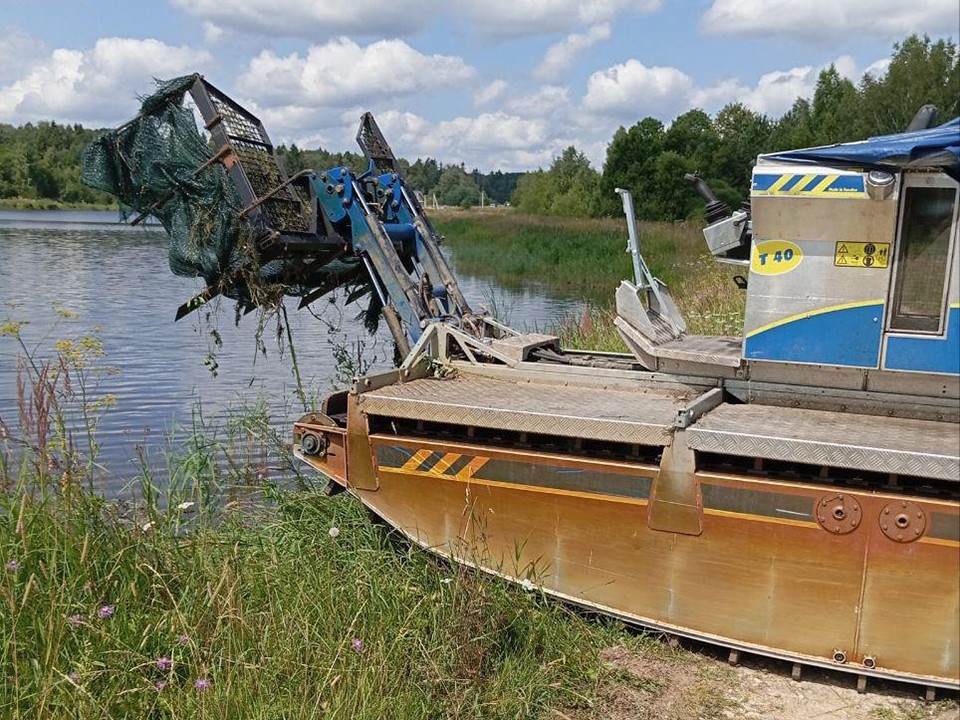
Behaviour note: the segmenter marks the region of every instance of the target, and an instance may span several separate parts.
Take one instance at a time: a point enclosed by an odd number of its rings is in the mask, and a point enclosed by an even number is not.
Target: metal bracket
[[[687,428],[708,412],[719,406],[723,401],[723,390],[720,388],[712,388],[712,389],[700,395],[685,406],[677,411],[677,416],[675,420],[675,427],[682,429]]]

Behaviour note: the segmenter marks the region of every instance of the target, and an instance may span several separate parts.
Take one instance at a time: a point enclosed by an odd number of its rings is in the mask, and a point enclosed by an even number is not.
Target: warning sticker
[[[889,263],[890,243],[839,242],[838,242],[836,244],[834,265],[840,267],[869,268],[887,268]]]

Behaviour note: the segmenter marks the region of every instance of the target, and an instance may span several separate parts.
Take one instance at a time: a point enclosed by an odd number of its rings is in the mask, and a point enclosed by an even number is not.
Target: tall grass
[[[330,498],[311,487],[313,476],[301,476],[288,448],[271,427],[261,405],[253,404],[217,426],[195,420],[193,436],[168,451],[160,471],[145,461],[130,500],[121,502],[98,497],[88,476],[96,465],[61,461],[66,452],[76,455],[55,422],[45,426],[43,442],[24,442],[17,427],[5,427],[0,439],[0,566],[0,718],[531,718],[588,708],[609,671],[599,652],[612,644],[635,646],[651,641],[627,635],[615,626],[588,620],[534,593],[453,565],[404,543],[369,522],[360,504],[345,495]],[[279,482],[271,483],[236,452],[236,441],[251,432],[265,443]],[[24,406],[47,397],[46,375],[25,368]],[[79,399],[54,392],[50,417],[76,410],[54,405]]]
[[[627,225],[623,219],[550,218],[509,213],[484,214],[437,213],[430,217],[453,251],[457,270],[485,278],[507,287],[518,288],[535,283],[557,296],[583,298],[589,306],[584,314],[566,319],[558,329],[569,347],[610,350],[624,349],[613,327],[613,295],[621,280],[634,278],[631,256],[626,252]],[[735,270],[717,264],[707,251],[699,225],[688,223],[639,223],[642,253],[653,274],[666,283],[687,321],[690,334],[737,335],[742,329],[744,298],[732,281]]]

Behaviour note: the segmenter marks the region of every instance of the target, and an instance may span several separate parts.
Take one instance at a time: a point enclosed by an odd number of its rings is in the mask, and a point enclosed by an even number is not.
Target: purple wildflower
[[[83,615],[75,613],[71,615],[67,618],[69,624],[71,628],[77,628],[83,624],[85,619]]]
[[[115,606],[108,605],[104,605],[98,609],[97,613],[97,617],[102,620],[107,619],[113,616],[115,612]]]
[[[211,687],[210,681],[204,678],[198,678],[194,684],[195,689],[199,691],[205,691]]]
[[[70,681],[75,684],[78,683],[79,679],[79,674],[76,672],[70,672],[67,677]]]
[[[168,686],[168,681],[164,680],[160,680],[155,683],[155,686],[157,690],[157,691],[161,691]]]
[[[352,648],[358,653],[362,652],[363,648],[363,641],[359,638],[353,638],[351,642]]]
[[[4,567],[6,571],[11,572],[15,572],[19,569],[20,565],[19,561],[15,557],[6,563]]]
[[[160,657],[155,661],[156,667],[160,670],[165,672],[170,670],[172,666],[172,659],[168,657]]]
[[[176,641],[181,645],[188,645],[190,642],[190,637],[185,634],[181,634],[177,636]]]

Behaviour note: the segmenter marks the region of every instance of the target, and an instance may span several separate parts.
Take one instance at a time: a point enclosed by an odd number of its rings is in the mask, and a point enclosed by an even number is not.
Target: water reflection
[[[224,302],[220,313],[198,312],[177,323],[172,322],[178,305],[201,289],[201,281],[173,276],[167,268],[167,240],[161,231],[118,227],[116,213],[0,212],[0,321],[11,318],[28,322],[22,333],[29,348],[49,349],[54,341],[98,329],[107,353],[106,361],[120,372],[103,377],[99,392],[116,395],[117,405],[105,414],[98,428],[106,492],[116,492],[137,470],[137,445],[148,445],[151,462],[163,460],[157,448],[176,425],[190,425],[195,408],[201,407],[207,422],[226,422],[229,407],[263,398],[276,427],[285,429],[298,413],[295,381],[288,352],[277,341],[275,324],[264,328],[262,349],[255,345],[256,313],[235,324],[232,306]],[[333,348],[346,348],[370,370],[389,368],[393,349],[385,328],[371,337],[355,319],[359,307],[321,301],[314,304],[315,317],[307,312],[290,312],[289,316],[303,381],[309,393],[321,396],[338,382]],[[470,304],[492,306],[517,329],[548,329],[564,314],[580,312],[579,301],[550,299],[536,286],[517,293],[476,277],[461,277],[461,286]],[[10,426],[16,425],[16,344],[9,338],[0,338],[0,417]],[[76,320],[63,317],[57,307],[80,315]],[[211,331],[215,329],[223,341],[218,351]],[[210,369],[209,355],[215,351],[216,375]]]

